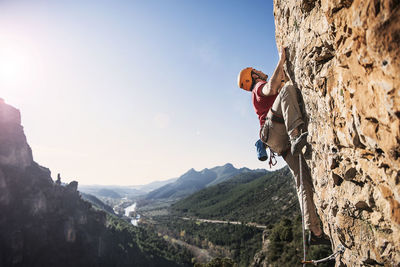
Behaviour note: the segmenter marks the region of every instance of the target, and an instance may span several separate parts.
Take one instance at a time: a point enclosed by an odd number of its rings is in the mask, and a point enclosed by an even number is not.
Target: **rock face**
[[[151,267],[162,266],[187,266],[190,261],[190,254],[179,256],[182,250],[169,245],[155,234],[143,229],[129,229],[129,224],[111,216],[107,216],[105,211],[94,209],[90,203],[83,200],[77,188],[79,184],[75,181],[63,186],[60,180],[55,184],[51,178],[50,170],[39,165],[33,161],[31,150],[28,145],[20,122],[20,114],[18,110],[6,104],[1,99],[0,104],[0,267],[17,266],[28,266],[32,267],[51,266],[69,267],[74,266],[147,266]],[[172,262],[171,255],[177,260],[183,262]]]
[[[53,183],[48,169],[40,166],[33,161],[31,150],[24,134],[19,111],[0,100],[0,209],[1,213],[0,220],[0,266],[94,266],[99,259],[100,236],[106,231],[106,216],[104,212],[99,212],[92,209],[90,204],[81,199],[76,189],[78,184],[74,182],[66,187]]]
[[[10,165],[22,168],[26,167],[31,165],[33,161],[31,149],[27,143],[26,138],[21,125],[21,119],[19,110],[11,106],[6,104],[0,97],[0,164]]]
[[[291,79],[302,91],[310,119],[309,134],[313,149],[313,158],[308,162],[311,169],[316,192],[315,200],[319,215],[323,223],[325,233],[329,235],[332,241],[334,251],[340,243],[346,247],[345,253],[337,258],[336,265],[359,266],[382,264],[390,266],[400,264],[400,48],[400,2],[396,0],[310,0],[292,1],[274,0],[274,9],[277,44],[287,46],[288,63],[286,69]]]

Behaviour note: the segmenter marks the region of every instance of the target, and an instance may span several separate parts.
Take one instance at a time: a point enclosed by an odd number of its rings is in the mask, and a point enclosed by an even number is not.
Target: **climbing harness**
[[[270,119],[271,119],[271,121],[284,124],[284,120],[282,116],[277,114],[278,113],[271,108],[271,111],[272,115]],[[276,158],[277,154],[269,147],[270,151],[270,157],[269,164],[270,168],[271,168],[277,164],[277,160]],[[285,157],[282,155],[281,155],[281,156]],[[286,157],[286,154],[285,155]]]
[[[284,124],[285,121],[284,120],[283,116],[278,114],[276,111],[271,108],[271,114],[272,112],[271,121],[273,121],[279,123]]]
[[[335,259],[337,255],[342,254],[344,253],[345,249],[345,247],[341,244],[339,244],[339,245],[336,252],[325,258],[318,260],[311,260],[307,261],[306,258],[306,241],[305,232],[304,211],[304,199],[303,195],[304,193],[303,189],[304,187],[303,182],[303,178],[302,157],[302,153],[300,153],[299,156],[300,179],[300,183],[301,197],[302,201],[301,202],[302,222],[303,247],[303,260],[300,262],[304,265],[302,266],[305,267],[307,263],[308,264],[312,264],[316,266],[317,266],[318,263],[326,262]]]

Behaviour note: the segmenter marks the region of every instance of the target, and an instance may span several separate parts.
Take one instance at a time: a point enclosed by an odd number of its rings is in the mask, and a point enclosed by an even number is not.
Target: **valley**
[[[0,187],[0,267],[286,267],[310,265],[343,267],[400,266],[400,0],[202,1],[66,1],[24,1],[0,0]]]
[[[113,198],[97,195],[101,199],[110,204],[116,204],[113,208],[119,216],[137,227],[155,233],[171,244],[186,248],[192,255],[192,263],[201,266],[213,261],[228,259],[236,266],[257,266],[255,257],[262,253],[262,244],[264,236],[274,235],[276,230],[285,227],[292,237],[276,238],[278,244],[275,250],[269,251],[267,256],[280,260],[275,255],[280,253],[292,258],[301,257],[296,250],[291,250],[301,238],[299,220],[288,219],[298,217],[299,209],[293,179],[288,167],[272,172],[259,170],[238,172],[232,168],[231,163],[227,165],[211,168],[226,177],[219,182],[212,183],[218,177],[207,170],[197,172],[191,170],[172,182],[154,190],[157,194],[151,191],[138,196],[120,194],[125,190],[113,188],[113,195],[119,195],[123,198]],[[172,189],[186,191],[185,185],[190,187],[193,192],[184,196],[180,193],[176,194]],[[189,181],[197,177],[198,190],[193,190],[193,186]],[[209,185],[201,185],[204,173],[214,178],[204,177]],[[287,265],[283,263],[279,266],[297,266],[293,260]],[[151,197],[160,195],[168,196],[167,198]],[[331,249],[323,248],[327,254]],[[233,175],[224,175],[228,172]]]

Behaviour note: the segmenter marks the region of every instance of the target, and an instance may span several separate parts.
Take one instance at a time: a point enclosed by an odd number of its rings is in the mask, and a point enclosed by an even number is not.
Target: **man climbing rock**
[[[323,243],[323,233],[320,227],[320,221],[317,215],[313,199],[313,186],[309,169],[302,153],[302,149],[307,143],[307,127],[308,121],[305,115],[304,107],[299,107],[299,96],[297,88],[289,82],[284,70],[284,66],[286,59],[285,48],[282,48],[280,59],[270,80],[267,82],[268,76],[262,72],[251,68],[245,68],[239,73],[238,80],[238,86],[243,89],[252,93],[252,100],[255,111],[258,116],[260,123],[260,138],[265,145],[275,152],[282,156],[290,168],[295,178],[299,201],[303,195],[304,205],[304,213],[305,227],[310,230],[310,244]],[[299,155],[301,153],[303,182],[304,187],[302,195],[300,184],[300,172]]]

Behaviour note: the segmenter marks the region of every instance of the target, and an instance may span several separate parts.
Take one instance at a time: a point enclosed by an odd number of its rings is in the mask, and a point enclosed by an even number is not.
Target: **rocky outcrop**
[[[1,213],[0,220],[0,266],[93,266],[98,263],[99,255],[100,237],[106,230],[106,218],[105,213],[93,210],[89,203],[82,200],[77,191],[77,183],[75,182],[66,187],[53,183],[49,169],[42,167],[33,161],[31,150],[27,142],[21,123],[20,112],[15,108],[6,104],[1,98],[0,103],[0,209]]]
[[[400,66],[400,2],[396,0],[310,0],[292,1],[274,0],[274,10],[276,29],[276,39],[278,46],[287,46],[288,61],[287,72],[292,80],[302,91],[310,118],[309,134],[313,149],[313,156],[309,163],[312,173],[316,192],[315,197],[316,206],[324,227],[324,232],[330,236],[334,251],[339,244],[345,245],[346,251],[336,262],[337,266],[394,265],[400,264]]]
[[[97,266],[100,258],[104,255],[104,251],[100,251],[101,243],[106,232],[106,217],[104,212],[95,211],[88,202],[83,201],[77,192],[68,187],[53,183],[48,172],[37,164],[33,163],[23,169],[10,165],[0,165],[0,209],[2,213],[0,220],[0,266]]]
[[[0,164],[9,165],[15,166],[19,168],[24,168],[31,165],[33,161],[31,149],[27,143],[26,138],[21,125],[21,118],[19,110],[11,106],[6,104],[0,97]]]
[[[185,249],[171,245],[155,234],[144,229],[134,228],[129,223],[112,216],[107,216],[106,212],[93,208],[91,204],[83,200],[79,192],[77,182],[73,181],[67,185],[62,185],[60,174],[57,184],[51,179],[50,170],[39,165],[33,161],[31,151],[25,137],[20,121],[20,114],[18,110],[6,104],[1,99],[0,104],[0,266],[28,266],[32,267],[51,266],[99,266],[189,266],[190,256]]]

